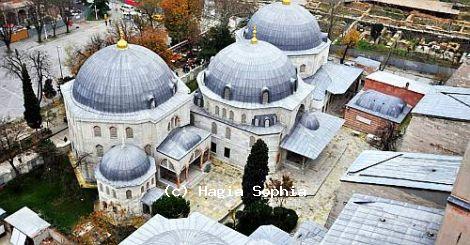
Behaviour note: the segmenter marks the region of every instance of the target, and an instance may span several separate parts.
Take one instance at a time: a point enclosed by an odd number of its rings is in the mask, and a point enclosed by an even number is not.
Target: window
[[[265,127],[270,127],[270,122],[269,118],[266,118],[265,121]]]
[[[99,191],[103,191],[103,186],[100,182],[99,185]]]
[[[230,99],[231,92],[229,87],[225,87],[224,89],[223,98],[227,100],[231,100]]]
[[[101,128],[99,126],[95,126],[93,127],[94,137],[101,137]]]
[[[115,127],[111,127],[109,128],[110,134],[110,138],[112,139],[116,139],[118,137],[117,134],[117,128]]]
[[[117,198],[116,193],[116,191],[114,190],[112,190],[113,197],[116,198]]]
[[[145,190],[143,185],[141,188],[141,193],[144,193]]]
[[[181,119],[177,116],[175,118],[175,126],[178,127],[180,126]]]
[[[257,118],[255,118],[255,126],[259,126],[259,119]]]
[[[151,156],[152,154],[152,148],[150,144],[149,144],[145,146],[144,149],[144,150],[148,156]]]
[[[106,194],[109,195],[110,195],[110,191],[108,186],[106,186]]]
[[[168,122],[167,129],[167,131],[170,131],[171,129],[171,122]]]
[[[214,153],[218,152],[217,151],[217,144],[213,142],[211,142],[211,151]]]
[[[153,186],[154,182],[154,178],[151,179],[151,183]]]
[[[254,136],[250,136],[250,142],[249,143],[250,147],[253,146],[256,141],[255,137]]]
[[[224,107],[222,110],[222,117],[225,118],[226,118],[227,114],[227,111]]]
[[[229,113],[229,118],[232,122],[234,119],[234,113],[235,112],[231,111]]]
[[[232,138],[231,137],[231,131],[229,127],[226,127],[225,137],[228,139]]]
[[[132,197],[132,191],[131,190],[127,190],[126,193],[126,197],[127,199],[131,199]]]
[[[306,65],[304,64],[303,63],[300,67],[300,72],[305,72],[306,68]]]
[[[214,122],[212,122],[211,130],[212,134],[217,134],[217,124]]]
[[[262,92],[262,104],[266,104],[269,103],[269,92],[265,90],[265,91]]]
[[[147,191],[149,188],[150,183],[148,181],[146,184]]]
[[[126,138],[132,138],[134,137],[133,130],[132,128],[128,127],[126,129]]]
[[[241,122],[244,123],[246,123],[246,115],[244,114],[242,114],[241,118]]]
[[[229,158],[230,158],[230,149],[229,148],[225,148],[224,151],[224,157]]]
[[[218,117],[219,115],[219,107],[217,106],[215,106],[215,113]]]
[[[95,147],[97,156],[100,157],[104,156],[103,155],[103,146],[99,145],[96,145]]]

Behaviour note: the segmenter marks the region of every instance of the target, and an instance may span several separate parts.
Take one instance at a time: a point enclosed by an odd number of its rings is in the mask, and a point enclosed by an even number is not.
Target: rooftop
[[[368,184],[373,184],[403,187],[450,192],[452,188],[462,161],[462,157],[458,156],[452,156],[417,153],[382,151],[367,150],[361,153],[351,165],[341,179],[343,181]]]
[[[354,62],[357,64],[363,65],[363,66],[376,68],[378,69],[380,67],[381,63],[382,62],[378,61],[364,57],[360,56],[356,58],[355,57]]]
[[[430,85],[414,80],[394,74],[389,72],[383,71],[377,71],[373,73],[372,73],[365,78],[368,79],[387,84],[397,87],[404,88],[408,85],[408,90],[414,91],[414,92],[422,94],[426,94],[432,91],[433,87]]]
[[[31,238],[33,238],[40,234],[44,230],[51,226],[50,224],[41,218],[33,211],[27,207],[24,207],[19,210],[6,218],[5,217],[5,221],[14,227],[22,233]]]
[[[187,126],[174,129],[157,148],[157,151],[165,155],[174,159],[179,160],[189,153],[189,152],[201,142],[208,138],[210,135],[210,133],[204,130],[191,126]]]
[[[434,244],[443,218],[444,211],[439,209],[430,208],[392,200],[369,196],[358,194],[354,194],[348,202],[337,219],[329,230],[321,244],[347,245],[354,244]]]
[[[453,74],[446,83],[447,86],[451,86],[462,87],[470,88],[470,60],[467,60],[460,65],[460,66]]]
[[[415,107],[412,112],[414,114],[418,114],[433,117],[443,118],[452,120],[463,121],[470,121],[470,88],[465,88],[445,86],[433,86],[436,92],[430,93],[425,95]]]
[[[273,225],[264,225],[259,227],[248,237],[255,240],[261,240],[265,239],[269,241],[273,244],[280,245],[287,245],[291,244],[292,240],[292,238],[289,234],[284,231]]]
[[[452,8],[453,4],[444,2],[429,0],[418,0],[420,1],[412,0],[373,0],[371,1],[385,4],[399,6],[414,9],[423,10],[431,12],[441,13],[446,14],[457,15],[460,13],[459,10],[456,10]]]
[[[326,234],[328,230],[325,227],[318,224],[312,221],[306,221],[299,225],[299,226],[296,232],[293,237],[299,242],[299,245],[315,245],[320,244]]]

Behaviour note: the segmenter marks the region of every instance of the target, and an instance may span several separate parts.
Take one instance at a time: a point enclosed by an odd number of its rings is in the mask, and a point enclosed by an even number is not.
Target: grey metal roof
[[[349,245],[350,244],[379,244],[388,245],[405,244],[409,245],[414,244],[434,244],[444,215],[444,210],[425,207],[397,201],[375,197],[358,194],[354,194],[348,202],[326,235],[321,244]]]
[[[191,126],[187,126],[183,127],[180,127],[173,130],[170,133],[161,144],[157,147],[157,151],[165,155],[174,159],[179,160],[187,154],[201,142],[209,137],[210,133],[204,130]]]
[[[141,199],[141,202],[149,206],[150,206],[157,200],[165,194],[165,192],[164,190],[157,187],[155,187],[148,190],[147,191]]]
[[[122,144],[111,148],[105,153],[97,167],[97,172],[106,179],[110,181],[130,181],[136,179],[145,175],[149,171],[151,166],[151,162],[149,157],[143,150],[136,146],[132,144]]]
[[[411,109],[402,99],[373,90],[362,90],[352,99],[348,102],[347,107],[349,107],[392,121],[397,123],[401,123],[406,116],[411,110]]]
[[[319,70],[312,76],[308,78],[304,79],[305,82],[316,86],[313,95],[313,99],[318,100],[323,100],[327,90],[330,94],[344,94],[351,86],[362,74],[363,70],[359,68],[334,63],[329,61],[325,64],[321,66]]]
[[[248,237],[255,240],[265,240],[269,241],[273,244],[278,245],[288,245],[292,243],[292,237],[286,232],[273,225],[263,225],[259,227]]]
[[[419,102],[414,108],[412,112],[414,114],[419,114],[434,117],[444,118],[453,120],[470,121],[470,88],[466,88],[443,86],[434,86],[435,92],[426,94]]]
[[[204,73],[204,82],[206,86],[216,94],[222,98],[226,87],[230,90],[230,100],[257,103],[261,103],[263,91],[268,91],[269,95],[269,102],[277,101],[287,97],[295,92],[293,88],[297,80],[296,69],[285,54],[274,46],[266,42],[260,41],[256,44],[246,41],[240,41],[232,44],[220,51],[211,61],[208,68]]]
[[[17,229],[22,233],[31,238],[34,238],[41,233],[51,225],[41,218],[32,210],[25,206],[19,210],[9,216],[5,218],[5,221]]]
[[[257,35],[258,39],[266,41],[274,45],[282,50],[306,50],[314,48],[324,42],[324,36],[321,31],[317,21],[313,15],[303,7],[293,3],[287,5],[277,2],[262,7],[253,15],[247,25],[247,27],[245,34],[245,38],[251,38],[253,26],[256,25],[257,29]]]
[[[311,159],[316,159],[323,150],[329,143],[336,134],[336,133],[341,127],[344,122],[344,120],[340,118],[332,116],[328,114],[316,111],[317,112],[306,113],[302,116],[310,119],[305,120],[301,120],[301,122],[297,124],[290,134],[281,142],[281,148],[301,155]],[[313,120],[312,117],[316,117],[320,126],[315,130],[310,129],[305,126],[302,121],[309,121]]]
[[[340,180],[344,181],[360,183],[384,185],[422,189],[451,192],[454,183],[463,158],[459,156],[452,156],[416,153],[381,151],[366,150],[359,155]]]
[[[141,46],[129,44],[128,48],[124,50],[119,50],[114,44],[102,49],[90,57],[83,65],[77,75],[73,88],[73,96],[75,100],[84,105],[93,109],[100,111],[119,113],[140,111],[150,108],[150,100],[154,100],[157,106],[168,100],[173,94],[173,83],[176,78],[170,69],[166,64],[157,54],[150,50]]]
[[[0,208],[0,217],[6,213],[6,211],[4,209]]]
[[[199,213],[193,212],[188,218],[172,219],[167,219],[157,214],[148,221],[123,241],[119,244],[125,245],[162,244],[160,245],[173,244],[198,245],[202,244],[227,245],[243,245],[248,244],[252,240],[242,234]]]
[[[320,244],[326,234],[328,230],[325,227],[318,224],[312,221],[306,221],[301,224],[300,225],[297,230],[293,237],[298,243],[300,245],[315,245]]]
[[[363,65],[363,66],[376,68],[378,69],[380,67],[381,63],[382,62],[378,61],[364,57],[360,56],[356,58],[353,61],[357,64]]]

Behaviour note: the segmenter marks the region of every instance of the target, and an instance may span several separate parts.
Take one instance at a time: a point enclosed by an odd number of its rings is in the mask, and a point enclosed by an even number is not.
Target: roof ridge
[[[400,153],[391,157],[389,157],[385,159],[372,164],[364,167],[357,170],[351,171],[348,172],[351,173],[357,173],[359,172],[375,166],[380,164],[391,160],[404,155],[403,153]]]

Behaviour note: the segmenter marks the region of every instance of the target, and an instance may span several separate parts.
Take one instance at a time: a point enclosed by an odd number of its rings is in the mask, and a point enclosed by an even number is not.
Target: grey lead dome
[[[323,35],[317,21],[313,15],[304,8],[296,4],[284,4],[277,2],[265,6],[259,9],[252,17],[248,23],[244,38],[252,38],[252,34],[253,26],[256,25],[257,31],[257,38],[270,43],[282,50],[287,51],[296,51],[312,49],[320,45],[322,42]]]
[[[269,92],[269,102],[280,100],[292,94],[297,80],[297,77],[295,68],[286,55],[280,50],[271,44],[261,41],[255,44],[253,44],[248,41],[240,41],[232,44],[220,51],[211,61],[208,68],[205,73],[204,84],[215,93],[224,98],[224,92],[227,87],[230,92],[230,100],[245,102],[261,103],[263,90]]]
[[[104,112],[119,113],[129,113],[152,108],[152,104],[156,106],[163,103],[173,96],[173,83],[175,76],[163,60],[154,52],[144,47],[136,45],[129,44],[127,49],[123,50],[118,49],[115,44],[102,49],[87,59],[79,71],[73,86],[73,98],[81,104],[93,109]]]
[[[401,114],[406,106],[406,102],[399,98],[385,94],[372,90],[367,90],[357,99],[356,104],[362,107],[381,114],[396,118]]]
[[[98,169],[102,176],[111,181],[130,181],[136,179],[145,175],[148,171],[150,169],[151,163],[149,158],[143,150],[136,146],[131,144],[125,144],[121,145],[118,145],[112,148],[105,153],[99,165]]]

